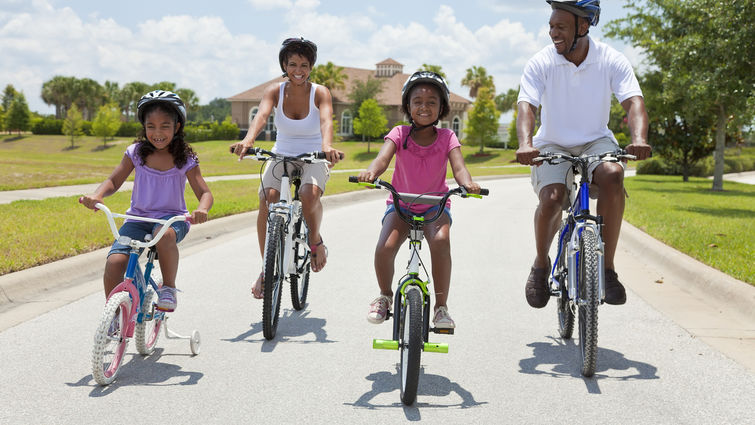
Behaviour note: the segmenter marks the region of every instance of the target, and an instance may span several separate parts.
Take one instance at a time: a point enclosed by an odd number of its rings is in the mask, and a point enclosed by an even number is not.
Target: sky
[[[217,0],[212,2],[187,0],[116,1],[100,0],[0,0],[0,90],[8,84],[23,92],[31,110],[47,114],[55,111],[40,98],[42,84],[57,75],[117,82],[121,85],[135,80],[151,84],[161,81],[173,81],[180,88],[193,89],[203,105],[215,98],[227,98],[281,75],[277,55],[281,41],[292,36],[302,36],[318,44],[318,65],[330,61],[340,66],[374,69],[377,63],[389,57],[403,64],[405,73],[411,73],[424,64],[440,65],[447,76],[451,90],[466,97],[469,91],[460,84],[468,68],[481,65],[492,75],[498,92],[517,87],[525,63],[535,53],[550,43],[548,32],[549,7],[544,0],[443,0],[439,1],[351,0]],[[621,41],[604,37],[602,30],[605,23],[626,15],[622,0],[603,1],[599,26],[591,28],[590,35],[609,44],[625,54],[635,67],[642,67],[641,52]]]

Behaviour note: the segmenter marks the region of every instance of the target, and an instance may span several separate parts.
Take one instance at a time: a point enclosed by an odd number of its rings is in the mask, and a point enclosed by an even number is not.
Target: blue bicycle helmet
[[[560,9],[568,11],[577,16],[587,18],[591,26],[595,26],[599,23],[600,7],[600,0],[568,0],[564,1],[546,0],[548,4],[550,4],[553,9]]]
[[[181,126],[185,124],[187,117],[185,105],[178,95],[172,92],[163,90],[154,90],[141,97],[137,104],[137,116],[139,121],[144,125],[144,113],[147,105],[152,104],[157,102],[166,104],[173,108],[177,112]]]

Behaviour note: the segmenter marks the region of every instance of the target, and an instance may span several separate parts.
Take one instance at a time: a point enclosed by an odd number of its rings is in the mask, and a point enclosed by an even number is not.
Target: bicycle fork
[[[579,275],[582,271],[578,268],[580,251],[579,237],[583,231],[591,231],[595,233],[598,244],[597,248],[598,268],[598,274],[599,299],[602,304],[605,295],[604,246],[598,224],[586,222],[578,222],[571,233],[570,238],[566,245],[567,249],[566,253],[568,276],[567,280],[568,286],[568,293],[569,299],[574,300],[577,305],[586,302],[579,297],[578,288]]]

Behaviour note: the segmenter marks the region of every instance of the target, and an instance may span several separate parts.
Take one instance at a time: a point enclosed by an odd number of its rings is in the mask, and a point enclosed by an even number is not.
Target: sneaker
[[[618,279],[617,273],[613,270],[609,269],[605,269],[605,303],[613,305],[623,305],[626,301],[626,295],[625,288]]]
[[[367,319],[370,323],[379,324],[383,322],[387,319],[388,313],[392,305],[392,297],[381,295],[373,300],[370,306],[368,314]]]
[[[433,319],[433,323],[436,328],[451,329],[455,329],[455,323],[451,317],[446,306],[441,306],[436,309],[435,314]]]
[[[526,298],[529,305],[534,308],[542,308],[546,306],[550,298],[550,289],[547,282],[549,268],[536,268],[532,267],[525,287]]]
[[[177,305],[176,292],[176,288],[167,287],[163,287],[158,290],[158,302],[156,308],[161,311],[170,312],[174,311]]]

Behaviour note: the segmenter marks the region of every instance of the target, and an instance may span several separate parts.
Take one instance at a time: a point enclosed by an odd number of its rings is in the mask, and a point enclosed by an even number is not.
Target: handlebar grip
[[[246,150],[245,155],[251,155],[256,153],[256,149],[255,147],[251,147]],[[231,154],[234,154],[235,152],[233,147],[230,147],[229,149]]]
[[[487,196],[489,195],[489,189],[480,188],[480,195]]]
[[[315,155],[317,159],[327,159],[325,152],[320,151],[315,153],[317,154]],[[339,153],[339,159],[343,159],[345,155],[343,153]]]
[[[349,176],[348,181],[352,183],[358,183],[358,177],[356,176]]]

